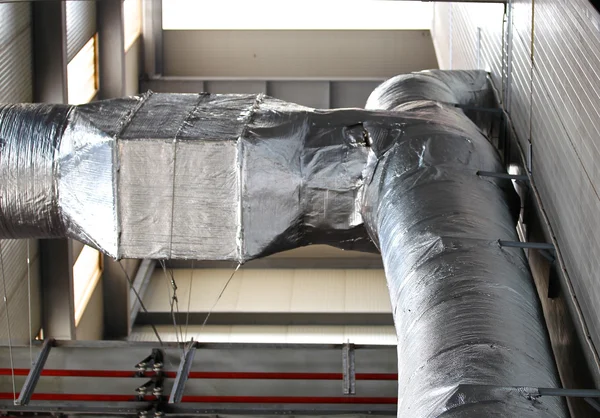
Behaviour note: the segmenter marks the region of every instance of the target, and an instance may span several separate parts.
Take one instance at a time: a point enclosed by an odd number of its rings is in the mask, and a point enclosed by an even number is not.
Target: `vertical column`
[[[123,10],[122,0],[105,0],[97,2],[97,16],[99,64],[99,91],[98,98],[103,99],[121,97],[125,95],[125,62],[124,43]]]
[[[67,53],[66,30],[66,6],[64,1],[55,1],[51,2],[32,2],[34,69],[34,102],[67,103]],[[72,266],[73,265],[72,244],[68,239],[39,240],[43,311],[42,324],[45,335],[60,339],[75,339],[74,301]]]
[[[54,1],[50,2],[32,2],[34,69],[34,102],[67,103],[67,54],[66,31],[66,7],[64,1]]]
[[[163,72],[163,47],[162,24],[162,2],[154,0],[143,0],[143,31],[144,53],[144,62],[145,72],[148,77],[160,76]]]

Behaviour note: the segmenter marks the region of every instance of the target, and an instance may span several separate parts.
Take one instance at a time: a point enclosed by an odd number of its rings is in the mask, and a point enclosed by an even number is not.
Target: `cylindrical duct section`
[[[428,72],[394,78],[377,88],[368,100],[368,108],[395,111],[414,118],[413,123],[404,125],[399,135],[375,135],[365,177],[363,218],[383,257],[398,339],[398,417],[564,417],[568,415],[561,398],[532,399],[517,389],[509,389],[516,386],[556,387],[560,385],[537,294],[522,249],[500,248],[498,240],[517,240],[513,206],[514,191],[509,181],[478,177],[477,171],[504,171],[497,151],[455,104],[477,106],[487,99],[489,93],[484,72]]]

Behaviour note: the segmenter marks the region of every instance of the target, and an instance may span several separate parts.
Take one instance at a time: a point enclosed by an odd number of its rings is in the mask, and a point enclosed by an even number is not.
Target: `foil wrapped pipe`
[[[367,108],[418,115],[421,120],[398,127],[396,136],[378,132],[392,127],[371,127],[373,142],[366,170],[362,209],[366,227],[382,253],[398,339],[398,417],[567,417],[568,413],[562,398],[532,398],[510,386],[561,387],[536,290],[522,250],[499,247],[497,240],[518,240],[515,228],[515,193],[509,181],[478,177],[478,170],[504,172],[497,150],[455,104],[481,105],[489,93],[484,72],[430,72],[392,78],[377,88],[368,99]]]
[[[323,243],[350,249],[382,252],[398,337],[399,391],[399,417],[567,417],[565,405],[559,398],[534,398],[511,386],[556,387],[560,385],[535,290],[522,250],[498,247],[497,240],[515,240],[516,196],[509,181],[477,177],[477,171],[503,171],[497,152],[459,106],[488,106],[493,97],[484,71],[429,71],[395,77],[378,87],[368,100],[367,109],[314,110],[261,95],[157,94],[96,102],[79,106],[21,104],[0,106],[0,238],[28,238],[73,237],[117,258],[232,260],[240,262],[311,243]]]
[[[245,261],[279,251],[313,243],[325,243],[349,249],[376,251],[364,228],[357,201],[368,150],[362,128],[354,121],[363,119],[365,111],[318,111],[259,95],[154,94],[150,92],[142,96],[96,102],[79,106],[28,104],[0,105],[0,238],[34,238],[70,237],[89,244],[116,258],[192,259]]]

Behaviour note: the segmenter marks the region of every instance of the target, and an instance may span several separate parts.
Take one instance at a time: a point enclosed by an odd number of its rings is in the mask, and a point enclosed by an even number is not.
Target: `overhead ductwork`
[[[567,417],[565,406],[559,398],[535,399],[514,386],[558,387],[558,379],[536,293],[522,250],[501,248],[497,240],[516,240],[514,194],[510,181],[478,177],[477,171],[504,171],[496,150],[459,107],[487,106],[493,100],[484,72],[450,72],[432,71],[396,77],[378,87],[368,100],[367,109],[313,110],[260,95],[154,94],[94,103],[82,106],[8,105],[0,106],[0,238],[72,237],[90,244],[115,257],[232,260],[241,261],[316,242],[363,250],[381,249],[398,335],[399,392],[399,417]]]
[[[490,93],[484,73],[437,71],[396,77],[380,85],[368,98],[367,108],[397,112],[414,120],[397,128],[388,127],[375,134],[366,172],[362,212],[370,234],[382,253],[398,339],[398,417],[567,417],[566,407],[560,398],[533,399],[515,386],[560,387],[536,290],[522,249],[500,247],[498,240],[516,241],[516,196],[510,181],[478,176],[478,171],[504,172],[498,152],[456,105],[486,106]]]
[[[78,106],[26,104],[0,106],[0,136],[2,143],[0,158],[0,238],[46,238],[67,236],[92,245],[113,257],[124,258],[232,260],[241,262],[271,253],[314,243],[324,243],[350,248],[376,251],[363,228],[357,200],[368,149],[359,122],[364,116],[364,111],[318,111],[259,95],[159,94],[148,93],[142,96],[104,101]]]

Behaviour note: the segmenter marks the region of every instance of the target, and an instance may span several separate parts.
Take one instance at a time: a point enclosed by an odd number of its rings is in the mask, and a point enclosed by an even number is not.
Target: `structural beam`
[[[180,403],[183,397],[186,382],[190,373],[196,350],[195,344],[192,341],[182,355],[178,370],[168,402],[169,404]]]
[[[156,267],[156,260],[152,260],[146,259],[141,262],[134,279],[132,288],[129,291],[130,316],[129,327],[129,331],[130,331],[142,306],[142,302],[152,275]]]
[[[50,338],[45,340],[40,352],[24,383],[18,398],[15,402],[16,405],[27,405],[29,402],[34,391],[52,347],[54,339]]]
[[[498,242],[500,246],[504,247],[508,247],[528,249],[549,250],[554,250],[555,248],[553,244],[547,243],[531,242],[509,241],[503,240],[499,240]]]
[[[358,396],[344,396],[340,387],[343,380],[340,357],[343,345],[305,344],[210,344],[194,342],[182,357],[182,345],[168,342],[159,347],[157,343],[117,341],[57,341],[48,356],[39,381],[28,405],[14,405],[10,378],[12,371],[8,364],[8,347],[0,346],[0,411],[11,414],[50,413],[73,414],[88,413],[136,416],[145,410],[150,418],[154,413],[199,415],[215,414],[258,415],[262,414],[313,415],[345,414],[350,415],[396,415],[396,346],[352,346],[356,370],[355,377]],[[15,376],[26,376],[29,372],[30,361],[28,345],[14,346]],[[165,387],[173,386],[172,404],[165,394],[157,394],[153,385],[148,384],[143,396],[139,396],[135,389],[148,380],[155,384],[157,376],[165,382]],[[85,387],[94,389],[87,392]]]
[[[309,326],[394,326],[392,313],[339,313],[317,312],[312,313],[296,312],[211,312],[207,325],[250,325],[273,326],[290,326],[294,325]],[[177,324],[202,325],[208,316],[208,312],[175,312],[139,312],[136,321],[136,325],[173,325],[173,315]]]
[[[43,314],[42,323],[45,336],[59,339],[76,339],[74,308],[73,274],[72,269],[73,264],[71,239],[54,239],[52,240],[40,240],[39,246],[40,250],[40,262]]]
[[[368,256],[330,258],[308,257],[269,257],[252,260],[244,264],[243,270],[254,269],[375,269],[379,270],[383,269],[383,263],[380,256],[366,255]],[[166,268],[187,268],[210,269],[235,269],[238,263],[227,261],[200,261],[180,260],[170,260],[166,261]]]
[[[32,12],[34,68],[34,92],[33,96],[35,102],[57,103],[67,103],[67,55],[66,32],[66,7],[64,1],[46,1],[42,2],[33,2],[32,7]]]
[[[489,177],[514,180],[529,181],[529,177],[526,175],[517,175],[506,173],[493,172],[483,171],[479,171],[478,170],[477,175],[484,177]]]
[[[125,79],[126,75],[124,41],[123,12],[122,0],[103,0],[97,2],[97,22],[99,41],[99,98],[102,99],[121,97],[125,95]]]
[[[102,282],[104,299],[104,335],[106,339],[120,339],[128,337],[131,325],[130,322],[132,316],[130,295],[131,289],[130,280],[132,284],[138,268],[140,264],[140,260],[126,260],[116,261],[109,257],[104,255],[103,262],[104,264]]]
[[[144,52],[144,62],[145,72],[147,76],[152,77],[162,75],[163,71],[163,52],[162,7],[162,2],[153,0],[143,0],[143,30]]]

